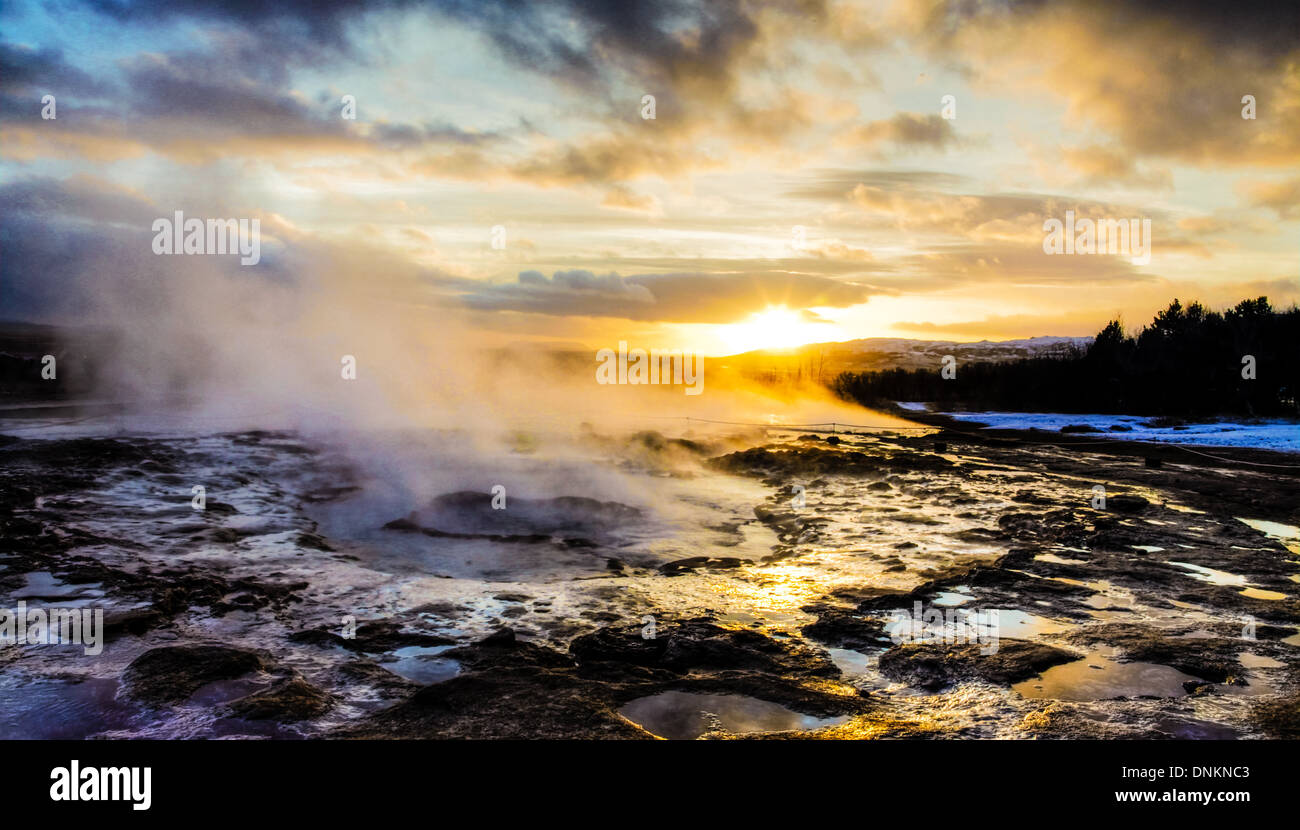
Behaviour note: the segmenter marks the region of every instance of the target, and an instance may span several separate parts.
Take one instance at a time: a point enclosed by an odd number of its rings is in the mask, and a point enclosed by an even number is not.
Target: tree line
[[[829,385],[841,398],[872,407],[899,401],[931,401],[938,410],[987,410],[1091,413],[1191,417],[1221,415],[1269,416],[1297,415],[1297,392],[1300,388],[1300,308],[1274,309],[1266,297],[1244,300],[1222,314],[1195,302],[1185,305],[1176,299],[1138,332],[1127,335],[1120,319],[1111,320],[1086,348],[1076,347],[1055,355],[1008,362],[960,364],[952,378],[942,378],[940,368],[840,373]]]

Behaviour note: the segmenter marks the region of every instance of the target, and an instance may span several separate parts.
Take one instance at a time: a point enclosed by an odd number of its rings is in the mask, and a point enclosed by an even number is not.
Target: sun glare
[[[828,326],[809,322],[797,312],[778,305],[755,313],[745,321],[719,327],[718,337],[737,353],[761,349],[789,349],[808,343],[829,339]]]

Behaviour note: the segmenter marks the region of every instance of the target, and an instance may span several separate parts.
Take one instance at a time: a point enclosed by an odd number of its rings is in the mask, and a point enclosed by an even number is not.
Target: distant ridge
[[[827,376],[843,371],[862,371],[893,368],[912,369],[938,366],[944,356],[951,355],[960,363],[1011,361],[1069,353],[1076,349],[1086,349],[1094,337],[1039,336],[1017,340],[964,342],[899,338],[870,338],[838,342],[810,344],[789,350],[757,350],[714,359],[733,368],[746,371],[789,371],[797,366],[801,372],[811,371]]]

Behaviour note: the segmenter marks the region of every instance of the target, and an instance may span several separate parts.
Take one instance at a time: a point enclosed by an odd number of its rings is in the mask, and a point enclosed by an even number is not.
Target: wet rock
[[[311,719],[323,715],[334,706],[333,697],[300,677],[292,677],[278,683],[267,689],[239,699],[229,704],[228,709],[233,715],[250,720],[273,720],[284,723]]]
[[[756,631],[723,628],[710,620],[699,618],[660,628],[653,640],[643,639],[640,627],[608,628],[577,638],[570,645],[570,652],[584,665],[599,663],[619,663],[660,668],[678,674],[694,671],[741,670],[778,675],[789,678],[834,678],[839,676],[839,670],[825,653],[798,642],[782,642]]]
[[[876,612],[912,609],[915,603],[931,605],[938,595],[959,585],[977,589],[980,602],[992,607],[1013,608],[1024,606],[1027,602],[1042,603],[1051,608],[1054,615],[1090,619],[1085,601],[1095,593],[1091,588],[1040,577],[1001,567],[1005,557],[992,565],[952,566],[938,571],[926,582],[907,592],[881,592],[863,599],[858,604],[859,612]]]
[[[103,632],[106,639],[111,640],[129,634],[138,636],[143,634],[163,621],[164,617],[159,611],[153,608],[129,608],[111,610],[105,614],[103,622]]]
[[[861,616],[843,609],[830,608],[820,609],[815,607],[802,609],[811,613],[819,613],[817,621],[803,627],[802,632],[804,636],[831,647],[850,649],[879,648],[888,643],[884,630],[884,624],[880,620]]]
[[[718,557],[698,556],[676,560],[662,564],[658,567],[659,572],[667,576],[676,576],[699,570],[721,570],[732,569],[752,564],[752,560],[733,557]]]
[[[1300,739],[1300,694],[1293,693],[1288,696],[1275,699],[1256,702],[1252,708],[1250,720],[1266,737],[1277,739]]]
[[[159,647],[145,652],[129,664],[122,676],[127,694],[135,699],[157,704],[178,703],[185,701],[202,686],[215,681],[232,679],[270,667],[267,659],[252,651],[220,645],[197,644]]]
[[[861,695],[828,693],[817,687],[839,673],[823,652],[795,643],[781,643],[757,632],[726,630],[702,618],[666,627],[654,640],[643,639],[639,626],[608,627],[574,640],[569,654],[520,640],[507,628],[479,642],[441,654],[462,664],[462,675],[420,690],[408,700],[337,734],[341,737],[590,738],[650,738],[648,733],[616,714],[619,707],[631,700],[673,689],[711,694],[744,694],[819,716],[832,716],[866,711],[867,704]]]
[[[1131,494],[1116,494],[1107,497],[1106,503],[1107,509],[1129,514],[1136,514],[1145,511],[1149,506],[1149,501],[1139,496]]]
[[[1032,677],[1053,666],[1077,660],[1079,655],[1056,647],[1024,641],[1001,639],[994,654],[981,653],[985,646],[977,644],[949,645],[919,643],[896,645],[880,657],[880,670],[887,677],[932,691],[940,689],[964,680],[979,679],[1001,685],[1008,685]]]
[[[335,673],[344,683],[359,683],[372,689],[381,697],[387,699],[408,697],[421,687],[421,685],[395,674],[372,660],[361,659],[347,662],[338,666]]]
[[[346,638],[332,629],[322,628],[303,630],[289,636],[289,641],[326,647],[337,646],[356,652],[376,654],[410,646],[429,647],[454,644],[456,640],[443,636],[423,632],[406,630],[402,621],[386,619],[358,623],[354,637]]]
[[[765,447],[753,448],[709,459],[706,465],[718,471],[753,476],[773,476],[784,480],[813,477],[820,475],[871,475],[892,470],[935,471],[948,470],[953,467],[953,463],[939,456],[927,453],[905,451],[881,452],[869,455],[860,451],[835,448],[801,446],[788,449],[776,449]]]
[[[461,663],[462,674],[444,682],[421,688],[410,699],[340,732],[339,737],[362,738],[541,738],[545,739],[600,738],[648,739],[652,736],[619,716],[615,697],[606,685],[579,676],[572,657],[545,647],[519,641],[510,629],[504,629],[479,642],[442,654]]]
[[[319,534],[306,532],[300,532],[296,539],[296,544],[301,547],[327,552],[331,552],[335,549]]]

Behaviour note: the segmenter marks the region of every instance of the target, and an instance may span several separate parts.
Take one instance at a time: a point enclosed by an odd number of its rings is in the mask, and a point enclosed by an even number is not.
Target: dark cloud
[[[278,0],[274,3],[255,0],[91,0],[86,6],[118,21],[154,26],[161,22],[189,20],[223,24],[257,32],[265,46],[277,54],[307,57],[324,49],[340,54],[351,53],[352,23],[369,12],[405,8],[417,5],[417,0],[371,0],[367,3],[348,0]]]
[[[1295,62],[1300,59],[1300,2],[1252,0],[1237,4],[1210,0],[1142,2],[1135,0],[984,0],[915,0],[907,6],[911,40],[945,65],[961,69],[978,83],[1047,92],[1065,101],[1068,121],[1086,122],[1102,130],[1114,140],[1112,164],[1136,157],[1162,157],[1205,166],[1245,165],[1278,166],[1300,161],[1300,95],[1294,82]],[[1260,109],[1257,119],[1241,118],[1242,96],[1255,95]]]
[[[52,47],[36,49],[17,44],[0,42],[0,94],[16,96],[39,96],[46,94],[100,95],[107,91],[108,85],[75,67],[65,60],[62,50]]]
[[[142,314],[165,309],[168,298],[188,284],[219,272],[247,277],[235,257],[176,257],[155,255],[152,250],[152,220],[171,215],[138,194],[95,178],[80,176],[64,181],[41,177],[23,179],[0,186],[0,251],[0,306],[6,319],[48,322],[92,319],[104,308],[107,297],[120,306],[136,307]],[[277,263],[274,251],[264,243],[257,278],[282,282],[290,280],[290,270]]]
[[[255,31],[277,52],[306,56],[314,49],[327,49],[340,54],[353,53],[352,38],[356,24],[370,13],[421,8],[482,31],[504,57],[524,67],[592,87],[605,81],[604,70],[614,66],[673,82],[687,77],[727,87],[733,61],[754,43],[760,32],[755,17],[764,8],[780,8],[793,15],[820,17],[825,14],[821,0],[776,0],[766,3],[732,0],[689,2],[685,0],[563,0],[547,3],[512,0],[375,0],[366,3],[346,0],[286,0],[270,3],[259,0],[93,0],[86,5],[104,15],[123,22],[154,25],[161,21],[196,20]]]
[[[25,91],[41,78],[77,77],[56,52],[30,50],[10,44],[0,44],[0,57],[6,70],[14,70],[6,89],[23,90],[28,101],[0,92],[0,123],[23,125],[25,145],[50,151],[63,146],[78,154],[96,153],[105,158],[128,157],[148,148],[182,161],[206,161],[229,154],[252,153],[266,156],[309,149],[360,153],[421,148],[482,147],[505,136],[499,132],[472,132],[446,122],[402,123],[343,120],[340,101],[334,97],[310,99],[288,93],[279,78],[285,68],[274,61],[242,59],[248,40],[244,35],[233,38],[242,45],[234,51],[192,51],[144,54],[120,61],[117,83],[98,82],[73,88],[101,91],[111,89],[112,106],[59,101],[59,119],[42,121],[38,99]]]
[[[872,147],[888,144],[899,150],[926,149],[943,150],[958,143],[958,138],[950,120],[946,120],[937,114],[924,115],[910,112],[901,112],[888,119],[883,119],[864,124],[852,132],[850,141]]]
[[[18,180],[0,187],[0,203],[4,203],[6,215],[28,217],[37,219],[49,217],[61,220],[76,219],[107,224],[128,224],[147,228],[153,219],[161,215],[159,208],[143,196],[100,179],[87,176],[78,176],[65,181],[44,177],[33,177]]]

